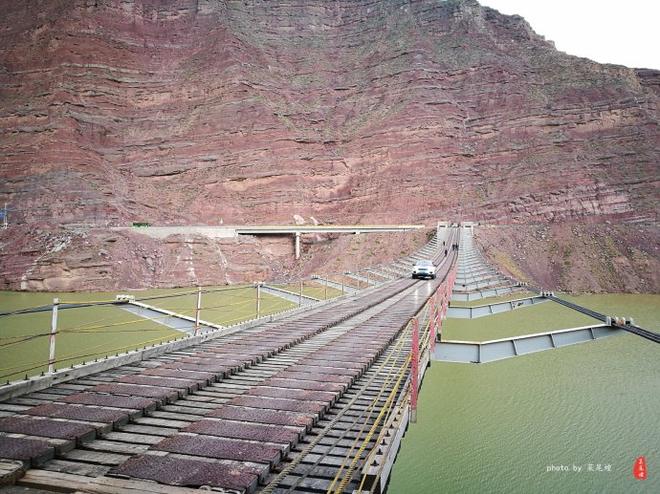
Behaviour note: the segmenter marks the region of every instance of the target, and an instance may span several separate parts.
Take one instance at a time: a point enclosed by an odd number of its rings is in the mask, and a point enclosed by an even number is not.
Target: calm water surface
[[[391,478],[389,494],[438,493],[660,493],[660,345],[627,334],[493,363],[476,365],[434,362],[425,377],[419,403],[418,422],[409,427]],[[657,331],[660,327],[660,296],[608,296],[580,298],[579,302],[597,309],[604,306],[635,317],[638,323]],[[636,481],[631,473],[634,459],[646,455],[649,474],[647,481]],[[552,465],[569,467],[570,472],[547,472]]]

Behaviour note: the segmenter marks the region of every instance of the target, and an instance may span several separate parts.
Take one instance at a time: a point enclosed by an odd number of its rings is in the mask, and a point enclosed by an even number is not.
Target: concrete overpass
[[[233,225],[211,226],[204,225],[194,226],[150,226],[116,227],[112,229],[117,231],[129,230],[155,238],[163,239],[171,235],[199,235],[211,238],[234,238],[240,235],[293,235],[295,243],[295,258],[300,259],[300,236],[304,234],[351,233],[351,234],[396,232],[416,230],[425,228],[425,225],[397,224],[393,225],[241,225]]]
[[[298,225],[294,226],[285,225],[281,226],[249,226],[235,227],[237,235],[293,235],[295,243],[295,259],[299,259],[301,250],[300,243],[301,234],[342,233],[353,233],[351,234],[393,232],[408,231],[418,229],[423,229],[425,225]]]

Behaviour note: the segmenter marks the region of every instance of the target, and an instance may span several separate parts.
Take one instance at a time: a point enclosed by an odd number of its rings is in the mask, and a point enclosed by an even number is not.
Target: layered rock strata
[[[520,17],[502,15],[471,0],[343,0],[296,0],[285,2],[194,0],[41,0],[28,3],[0,0],[0,58],[0,203],[10,203],[10,230],[0,233],[3,285],[18,288],[25,279],[44,279],[28,288],[61,285],[60,264],[80,266],[80,273],[69,277],[68,287],[104,287],[123,273],[122,260],[137,265],[126,277],[135,285],[182,283],[176,258],[216,259],[215,247],[188,248],[185,241],[167,241],[152,249],[151,240],[131,239],[125,249],[106,249],[107,227],[141,221],[163,224],[289,223],[295,214],[325,222],[433,222],[437,219],[465,217],[495,223],[562,222],[568,220],[656,221],[658,212],[658,71],[604,65],[560,53]],[[227,248],[227,262],[246,273],[267,269],[268,259],[240,257]],[[72,240],[53,255],[52,238],[68,234],[59,227],[74,224],[85,230],[87,243]],[[153,277],[148,259],[140,259],[139,249],[160,251],[167,267]],[[107,274],[99,272],[96,259],[102,249],[108,252]],[[223,272],[210,270],[208,278],[222,282]]]

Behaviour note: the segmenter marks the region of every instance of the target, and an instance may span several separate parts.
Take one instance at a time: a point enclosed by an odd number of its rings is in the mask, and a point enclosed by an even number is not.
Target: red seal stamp
[[[641,480],[647,480],[647,468],[646,461],[644,456],[640,456],[635,460],[633,468],[633,474],[636,479]]]

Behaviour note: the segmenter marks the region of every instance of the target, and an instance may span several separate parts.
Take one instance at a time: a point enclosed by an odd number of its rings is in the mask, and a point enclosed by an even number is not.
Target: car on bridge
[[[412,279],[422,278],[426,278],[435,279],[436,275],[436,268],[431,260],[418,260],[413,267],[412,274]]]

